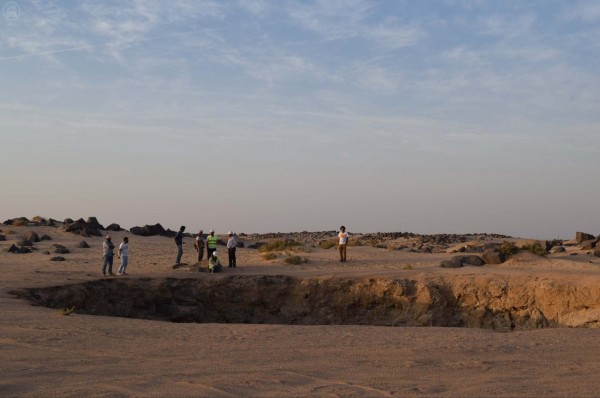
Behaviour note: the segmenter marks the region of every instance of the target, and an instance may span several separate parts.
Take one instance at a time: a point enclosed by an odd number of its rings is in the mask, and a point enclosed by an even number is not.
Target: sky
[[[600,1],[428,0],[228,0],[0,1],[0,219],[39,215],[58,219],[95,216],[105,225],[115,221],[125,227],[161,222],[165,227],[244,232],[336,230],[343,223],[351,232],[408,231],[419,233],[495,233],[538,238],[572,238],[577,230],[600,234],[598,171],[600,167]]]

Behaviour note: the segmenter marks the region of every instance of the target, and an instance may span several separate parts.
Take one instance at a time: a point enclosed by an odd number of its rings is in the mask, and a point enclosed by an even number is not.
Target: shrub
[[[304,258],[304,259],[299,256],[288,256],[284,261],[288,264],[294,265],[298,265],[303,263],[307,263],[308,261],[308,259]]]
[[[72,314],[70,313],[73,313],[75,309],[74,305],[73,307],[69,308],[59,308],[57,311],[58,315],[64,316],[68,316]]]
[[[278,240],[266,243],[257,250],[260,252],[283,251],[290,249],[294,247],[300,246],[300,243],[296,241],[289,239],[284,240]]]
[[[337,244],[336,240],[321,240],[318,244],[319,247],[323,249],[330,249],[336,246]]]
[[[348,242],[348,246],[354,247],[359,246],[363,246],[365,245],[363,241],[356,239],[350,239]]]
[[[262,258],[265,260],[272,260],[276,258],[278,256],[274,253],[267,253],[262,256]]]
[[[529,244],[525,244],[522,248],[523,249],[529,251],[529,252],[539,256],[544,256],[548,255],[546,250],[540,243],[536,242],[536,243]]]
[[[498,250],[507,257],[513,255],[517,253],[519,249],[514,242],[505,241]]]

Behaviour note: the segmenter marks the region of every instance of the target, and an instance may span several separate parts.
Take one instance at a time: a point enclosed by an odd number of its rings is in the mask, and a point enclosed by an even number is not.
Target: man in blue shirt
[[[181,226],[179,231],[176,235],[174,239],[178,249],[177,253],[176,264],[176,265],[180,265],[181,258],[183,253],[183,233],[185,230],[185,226]]]

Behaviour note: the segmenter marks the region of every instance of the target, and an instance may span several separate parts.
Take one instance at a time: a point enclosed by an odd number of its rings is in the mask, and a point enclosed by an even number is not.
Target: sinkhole
[[[483,283],[455,283],[447,279],[374,278],[358,279],[333,277],[327,278],[296,278],[289,276],[235,276],[206,274],[200,277],[188,278],[150,278],[136,277],[104,279],[74,284],[40,288],[28,288],[12,293],[37,305],[52,308],[75,308],[74,313],[101,316],[111,316],[173,322],[308,325],[355,325],[465,327],[492,329],[501,331],[522,330],[563,326],[560,316],[549,316],[543,300],[538,297],[516,303],[510,297],[515,291],[508,281],[493,280]]]

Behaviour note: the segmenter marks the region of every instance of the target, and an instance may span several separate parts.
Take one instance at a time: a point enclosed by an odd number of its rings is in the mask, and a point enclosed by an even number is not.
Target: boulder
[[[576,232],[576,240],[578,244],[580,244],[585,241],[590,240],[594,240],[595,238],[595,236],[587,233],[581,232]]]
[[[25,239],[32,242],[40,242],[41,240],[37,233],[33,231],[31,231],[25,235]]]
[[[595,239],[586,240],[582,241],[580,245],[581,250],[589,250],[594,249],[597,245],[598,241],[594,238]]]
[[[108,225],[105,230],[110,231],[118,232],[124,230],[119,224],[113,223],[109,225]]]
[[[245,246],[243,241],[239,241],[239,239],[236,244],[236,248],[244,248],[244,246]]]
[[[98,228],[95,228],[87,224],[82,218],[76,221],[69,224],[65,224],[65,231],[80,235],[85,237],[94,236],[102,236],[102,234]]]
[[[485,261],[481,257],[474,255],[461,255],[459,256],[453,256],[450,260],[442,261],[443,262],[439,265],[444,268],[458,268],[462,267],[466,265],[477,266],[481,266],[485,264]]]
[[[104,228],[98,221],[96,217],[88,217],[88,219],[86,222],[87,225],[93,228],[100,230],[104,230]]]
[[[61,254],[66,254],[71,252],[64,246],[56,244],[55,243],[52,247],[54,248],[54,253]]]
[[[450,260],[445,260],[441,262],[440,267],[445,268],[460,268],[464,266],[461,264],[463,263]]]
[[[421,253],[432,253],[432,248],[427,246],[422,247],[419,251]]]
[[[67,260],[63,257],[59,256],[55,256],[55,257],[50,258],[50,261],[64,261]]]
[[[135,235],[144,236],[157,236],[155,235],[168,236],[167,231],[163,228],[161,224],[158,223],[154,225],[146,225],[142,227],[137,226],[130,229],[130,232]]]
[[[81,241],[77,246],[79,248],[90,248],[89,244],[85,241]]]
[[[600,257],[600,246],[597,246],[595,249],[593,254],[595,255],[593,256]]]
[[[16,245],[12,244],[14,245],[11,245],[7,251],[10,253],[17,253],[19,249]]]
[[[22,240],[16,243],[19,245],[25,247],[31,247],[33,246],[33,242],[30,241],[25,239],[26,240]]]
[[[0,241],[6,241],[6,237],[4,235],[0,234]]]
[[[566,249],[562,246],[556,246],[551,249],[550,253],[554,254],[558,253],[562,253],[566,252]]]
[[[493,249],[488,249],[483,252],[482,257],[486,264],[499,264],[503,263],[506,259],[504,254],[497,250]]]
[[[18,249],[16,253],[23,254],[31,253],[31,249],[30,249],[26,247],[22,247],[18,248]]]
[[[48,235],[46,234],[40,237],[41,242],[42,241],[48,241],[53,239]]]
[[[73,223],[74,221],[74,220],[70,218],[66,218],[65,220],[64,218],[63,224],[67,225]]]

